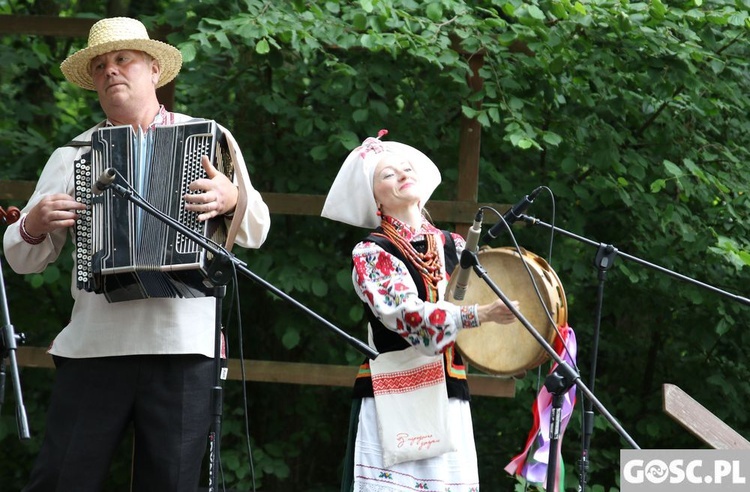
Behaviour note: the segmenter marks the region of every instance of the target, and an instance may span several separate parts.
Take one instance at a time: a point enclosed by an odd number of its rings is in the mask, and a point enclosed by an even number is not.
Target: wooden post
[[[167,84],[161,87],[156,90],[157,98],[160,103],[163,104],[168,111],[174,111],[175,95],[175,80],[172,80]]]
[[[459,165],[457,199],[461,201],[466,201],[476,203],[478,198],[478,184],[481,143],[481,124],[474,118],[469,118],[462,114],[460,132],[458,166]],[[483,80],[478,73],[484,63],[484,58],[482,54],[467,54],[472,73],[468,80],[472,93],[478,93],[483,87]],[[465,220],[455,224],[456,232],[466,237],[469,228],[473,217],[467,215]]]

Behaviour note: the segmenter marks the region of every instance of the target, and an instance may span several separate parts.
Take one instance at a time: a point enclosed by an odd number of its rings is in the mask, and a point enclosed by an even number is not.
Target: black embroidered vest
[[[470,400],[469,388],[466,379],[466,370],[460,355],[453,345],[446,349],[443,355],[448,396],[464,400]],[[377,351],[383,353],[409,348],[409,343],[399,334],[387,328],[380,322],[367,304],[363,303],[364,309],[372,330],[374,344]],[[423,300],[427,299],[427,291],[422,277],[412,262],[408,261],[393,243],[384,236],[379,235],[384,232],[379,228],[374,231],[379,234],[371,234],[364,240],[374,242],[384,250],[402,261],[407,268],[417,287],[419,298]],[[353,394],[355,398],[368,397],[373,397],[372,381],[370,375],[369,359],[365,359],[359,370],[354,386]],[[445,237],[444,256],[446,264],[446,271],[449,275],[459,263],[453,239],[448,231],[442,231]],[[418,241],[413,244],[418,251],[424,251],[426,247],[426,241]]]

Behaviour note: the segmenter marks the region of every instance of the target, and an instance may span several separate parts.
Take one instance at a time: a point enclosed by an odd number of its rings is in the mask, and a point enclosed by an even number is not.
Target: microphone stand
[[[208,492],[217,491],[218,460],[220,456],[220,445],[223,405],[223,398],[221,358],[221,303],[225,293],[227,283],[231,277],[232,266],[265,288],[324,324],[328,328],[370,359],[375,359],[379,354],[367,344],[351,336],[248,269],[245,263],[241,261],[225,249],[210,241],[205,237],[186,227],[178,221],[160,211],[130,190],[114,182],[107,185],[99,185],[100,191],[111,187],[116,195],[127,200],[162,222],[189,238],[197,244],[214,255],[212,262],[208,269],[206,281],[212,283],[216,302],[215,339],[215,372],[214,385],[212,389],[213,417],[212,429],[209,435],[209,477]]]
[[[478,260],[477,254],[473,251],[463,250],[461,258],[461,265],[471,266],[475,272],[505,304],[557,364],[555,370],[546,377],[545,386],[553,396],[552,402],[553,406],[550,418],[550,443],[545,490],[554,490],[555,478],[557,464],[558,444],[560,433],[562,400],[565,393],[575,384],[579,391],[585,395],[601,413],[627,443],[634,449],[641,449],[638,445],[596,397],[590,389],[582,382],[578,373],[561,358],[538,331],[520,312],[512,303],[510,299],[503,293],[491,279]]]
[[[24,440],[30,439],[30,432],[22,392],[16,356],[17,342],[23,343],[26,336],[22,333],[16,334],[10,320],[2,266],[0,262],[0,304],[2,308],[2,333],[0,333],[0,410],[4,404],[5,384],[6,378],[5,359],[9,358],[10,372],[16,403],[16,416],[19,439]],[[7,213],[0,207],[0,215],[4,224],[8,225],[16,221],[20,216],[20,211],[15,207],[9,207]]]
[[[609,251],[614,251],[622,257],[639,264],[658,271],[674,278],[685,281],[729,298],[750,307],[750,299],[745,297],[730,293],[709,284],[704,283],[694,279],[673,271],[617,250],[613,246],[593,241],[544,222],[534,217],[523,214],[519,218],[530,225],[540,225],[562,234],[568,237],[573,238],[581,242],[598,247],[604,247]]]
[[[601,315],[603,307],[604,287],[607,273],[617,255],[617,249],[609,245],[599,245],[594,264],[598,270],[597,305],[594,326],[594,337],[590,373],[590,383],[592,391],[594,391],[596,379],[598,346],[600,337]],[[582,436],[582,453],[579,462],[579,491],[583,492],[587,483],[589,466],[588,452],[594,428],[594,415],[590,401],[585,399],[583,407],[582,424],[583,431]]]
[[[733,294],[657,265],[620,251],[610,244],[598,243],[524,214],[518,218],[530,225],[539,225],[561,234],[597,248],[597,252],[594,263],[598,270],[598,276],[597,305],[594,332],[593,354],[591,364],[591,388],[593,392],[596,376],[597,362],[604,288],[607,272],[618,255],[626,259],[655,270],[677,279],[682,280],[719,294],[750,307],[750,299]],[[594,415],[592,409],[592,400],[588,399],[585,402],[583,418],[582,454],[579,462],[580,470],[579,492],[585,490],[589,466],[588,453],[594,426]]]

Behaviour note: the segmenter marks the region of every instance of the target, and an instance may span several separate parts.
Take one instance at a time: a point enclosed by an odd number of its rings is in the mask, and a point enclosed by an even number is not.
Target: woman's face
[[[406,209],[420,202],[420,197],[418,177],[415,170],[409,161],[397,154],[385,153],[384,157],[380,160],[375,169],[373,180],[374,196],[377,204],[386,212],[392,213],[398,210]]]

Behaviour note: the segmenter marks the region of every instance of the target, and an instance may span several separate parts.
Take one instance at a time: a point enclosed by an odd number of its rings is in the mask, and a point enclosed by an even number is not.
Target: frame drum
[[[556,327],[567,324],[567,304],[562,284],[554,271],[544,259],[521,248],[522,256],[512,247],[481,249],[476,257],[490,278],[509,299],[519,301],[519,311],[551,346],[557,336]],[[506,376],[514,376],[537,367],[549,359],[549,355],[520,321],[516,320],[510,324],[487,322],[476,328],[459,330],[456,345],[465,360],[485,373]],[[499,298],[482,279],[472,271],[464,299],[458,302],[452,298],[455,283],[460,266],[451,275],[446,292],[446,300],[458,305],[488,304]],[[523,263],[529,266],[533,283]],[[535,283],[539,291],[539,297],[534,287]],[[555,325],[550,322],[547,311]]]

